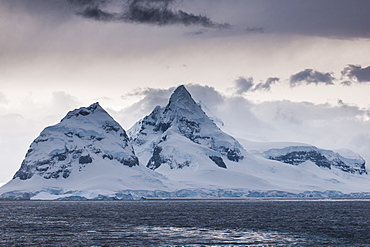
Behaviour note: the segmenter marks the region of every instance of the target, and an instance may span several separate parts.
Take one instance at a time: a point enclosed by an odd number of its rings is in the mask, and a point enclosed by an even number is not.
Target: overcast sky
[[[223,120],[228,131],[247,139],[273,141],[298,141],[310,143],[325,148],[349,148],[361,154],[370,162],[370,57],[370,1],[347,0],[273,1],[257,0],[253,1],[243,0],[151,0],[1,0],[0,5],[0,121],[0,183],[9,180],[18,168],[30,144],[46,126],[58,123],[68,111],[97,101],[127,130],[133,123],[148,113],[158,104],[165,104],[174,87],[185,83],[196,100],[204,103],[212,113]]]

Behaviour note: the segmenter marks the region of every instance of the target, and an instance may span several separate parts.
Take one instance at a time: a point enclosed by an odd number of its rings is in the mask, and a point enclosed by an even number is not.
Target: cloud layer
[[[322,72],[312,69],[305,69],[299,72],[292,75],[285,81],[292,87],[302,86],[311,84],[316,85],[332,86],[337,82],[341,80],[340,85],[350,86],[356,83],[366,83],[370,82],[370,66],[364,68],[360,65],[348,65],[342,70],[340,79],[336,78],[333,72]],[[277,77],[271,77],[267,78],[265,82],[255,83],[253,77],[240,77],[234,81],[233,90],[236,95],[240,95],[244,93],[250,92],[261,91],[270,91],[273,84],[283,83],[284,81]]]
[[[69,2],[78,7],[77,14],[85,18],[92,19],[97,21],[116,22],[122,22],[148,24],[161,26],[174,25],[181,25],[188,26],[195,25],[207,28],[228,28],[231,26],[228,23],[220,24],[213,21],[208,17],[204,15],[198,15],[186,12],[187,11],[173,9],[174,0],[129,0],[117,2],[118,1],[96,0],[92,1],[78,0],[69,0]],[[108,10],[113,7],[115,7],[113,11]]]
[[[280,33],[286,35],[294,34],[334,38],[370,38],[370,16],[368,12],[370,2],[366,0],[337,0],[334,6],[330,0],[293,1],[283,0],[275,2],[260,0],[243,1],[245,0],[219,1],[208,0],[200,1],[190,0],[186,1],[174,0],[62,0],[58,1],[48,0],[7,0],[1,1],[0,5],[11,6],[13,10],[19,8],[26,12],[39,15],[43,20],[46,16],[49,22],[59,22],[69,18],[73,11],[80,16],[98,21],[140,23],[164,26],[169,25],[195,25],[207,28],[228,28],[232,26],[245,33]],[[212,19],[228,20],[228,23],[218,23]],[[204,14],[195,14],[199,10],[203,10]],[[72,8],[65,7],[67,2]]]

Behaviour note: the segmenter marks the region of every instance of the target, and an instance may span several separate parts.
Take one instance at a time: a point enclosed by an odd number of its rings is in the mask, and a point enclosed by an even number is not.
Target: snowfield
[[[215,116],[209,118],[191,96],[184,86],[180,86],[173,93],[167,106],[157,106],[150,114],[139,121],[127,132],[97,103],[70,112],[58,124],[45,128],[31,145],[21,166],[12,179],[0,188],[0,198],[7,199],[60,200],[129,200],[149,198],[233,198],[256,197],[370,197],[370,179],[362,157],[348,150],[324,150],[307,144],[295,143],[282,143],[254,142],[233,137],[221,130],[215,123],[224,124]]]

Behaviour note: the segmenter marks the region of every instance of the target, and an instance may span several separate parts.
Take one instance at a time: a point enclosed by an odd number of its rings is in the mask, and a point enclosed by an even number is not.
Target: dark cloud
[[[364,68],[363,69],[361,65],[351,65],[352,64],[349,65],[343,69],[342,74],[342,76],[349,78],[350,80],[354,80],[360,83],[366,82],[370,82],[370,66]],[[343,84],[346,85],[351,85],[351,81],[345,81],[341,83]]]
[[[271,85],[274,84],[280,80],[280,78],[274,77],[270,77],[265,81],[267,82],[262,83],[262,82],[258,84],[254,87],[253,91],[258,91],[260,90],[265,91],[269,91],[271,89]]]
[[[206,28],[212,28],[223,29],[232,27],[227,23],[218,23],[212,20],[206,15],[194,14],[178,7],[178,0],[60,0],[56,1],[52,0],[12,0],[10,1],[0,1],[0,7],[6,7],[3,9],[7,12],[21,11],[20,13],[32,16],[39,19],[48,24],[51,22],[62,23],[71,19],[76,15],[91,20],[107,22],[120,22],[148,24],[162,26],[174,25],[195,26],[200,26]]]
[[[245,30],[248,32],[263,33],[264,33],[264,28],[260,27],[247,27]]]
[[[188,32],[184,34],[186,35],[190,35],[193,36],[202,35],[208,32],[207,31],[206,29],[202,29],[197,31],[192,32]]]
[[[331,0],[318,0],[300,1],[282,0],[278,1],[260,0],[243,1],[233,1],[236,6],[233,6],[233,12],[235,17],[240,19],[239,23],[248,24],[252,23],[257,26],[268,27],[265,31],[268,32],[291,34],[303,34],[303,35],[340,38],[370,37],[370,16],[369,12],[370,6],[370,1],[366,0],[336,0],[335,3]],[[227,6],[230,1],[224,5]],[[233,21],[234,24],[239,21]]]
[[[120,2],[114,1],[102,1],[70,0],[70,3],[79,7],[80,8],[77,12],[80,16],[98,21],[123,22],[149,24],[161,26],[174,25],[183,25],[187,26],[196,25],[211,28],[228,28],[231,26],[226,23],[222,24],[214,22],[208,17],[204,15],[198,15],[186,12],[182,10],[176,10],[172,8],[172,6],[176,0],[128,0]],[[114,12],[111,10],[113,7],[118,8],[119,12]]]
[[[119,19],[117,15],[118,14],[109,13],[102,10],[97,6],[93,6],[95,7],[86,7],[82,12],[78,13],[80,15],[84,17],[89,19],[93,19],[97,21],[114,21]]]
[[[278,1],[258,0],[245,1],[241,0],[231,0],[216,1],[212,0],[194,1],[166,0],[36,0],[2,0],[0,6],[11,6],[15,9],[22,9],[34,17],[42,19],[44,25],[52,22],[59,23],[70,19],[74,12],[86,18],[101,21],[143,23],[157,25],[197,25],[207,27],[219,28],[230,27],[229,24],[216,23],[213,19],[225,20],[233,24],[233,29],[245,32],[260,33],[301,34],[309,36],[318,36],[334,38],[370,38],[370,16],[368,12],[370,5],[370,0],[336,0],[334,6],[331,0],[320,0],[300,1],[282,0]],[[194,14],[199,10],[205,11],[206,14]]]
[[[102,5],[106,4],[112,1],[110,0],[66,0],[70,3],[75,5],[84,6],[90,6],[97,5],[95,6]]]
[[[198,25],[206,27],[219,28],[224,28],[230,26],[227,24],[218,24],[212,21],[211,21],[209,17],[200,15],[196,15],[180,10],[174,11],[168,6],[175,1],[171,0],[133,0],[129,1],[129,5],[127,10],[124,14],[124,19],[133,22],[153,24],[159,25],[163,25],[182,24],[187,26],[192,25]]]
[[[254,84],[252,76],[248,78],[240,77],[235,81],[234,82],[234,90],[236,95],[240,95],[247,92],[262,91],[268,91],[272,88],[270,87],[281,79],[280,78],[274,77],[269,77],[265,82],[261,82],[257,84]]]
[[[81,10],[81,14],[88,18],[95,19],[92,13],[96,12],[96,19],[108,21],[104,17],[106,13],[111,18],[110,21],[120,21],[136,23],[143,23],[157,25],[198,25],[206,27],[222,28],[231,26],[228,24],[217,23],[208,17],[210,15],[214,18],[223,18],[235,24],[239,30],[255,33],[269,33],[298,34],[328,37],[347,38],[370,37],[370,16],[368,12],[370,5],[369,0],[336,0],[334,6],[331,0],[321,0],[299,1],[284,0],[278,1],[256,0],[246,1],[240,0],[226,1],[213,1],[209,0],[201,1],[183,1],[182,6],[187,6],[187,11],[174,5],[181,1],[173,0],[109,0],[112,2],[119,2],[121,7],[117,13],[108,8],[111,5],[104,1],[106,6],[98,4],[96,0],[90,5],[86,5],[86,0],[73,1],[85,3],[85,8]],[[193,14],[198,9],[203,9],[207,10],[207,15]]]
[[[22,18],[25,17],[32,17],[33,22],[27,23],[25,24],[30,25],[42,25],[43,27],[52,25],[53,26],[57,26],[71,19],[74,15],[72,6],[66,2],[70,0],[52,1],[54,0],[31,0],[33,1],[25,0],[5,0],[0,2],[0,16],[3,17],[8,15],[8,18],[1,20],[2,24],[12,23],[9,17],[17,15],[18,20],[17,24],[24,26],[24,23],[18,23],[23,21]],[[35,20],[40,20],[40,23],[34,23]]]
[[[331,73],[324,73],[311,69],[306,69],[302,71],[295,74],[290,77],[290,84],[291,86],[295,86],[299,85],[303,83],[307,84],[314,84],[318,85],[319,84],[331,85],[335,84],[333,82],[335,79],[332,75]]]
[[[239,95],[249,91],[253,89],[252,88],[254,85],[253,78],[251,77],[248,78],[240,77],[235,81],[234,80],[235,88],[235,93]]]

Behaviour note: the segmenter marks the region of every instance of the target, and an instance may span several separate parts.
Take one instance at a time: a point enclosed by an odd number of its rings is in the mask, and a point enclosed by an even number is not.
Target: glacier
[[[206,106],[196,102],[184,86],[179,86],[172,94],[166,106],[156,106],[153,111],[135,124],[127,132],[97,103],[71,111],[57,124],[44,129],[31,144],[19,169],[11,180],[0,188],[0,199],[67,200],[123,200],[185,198],[238,198],[261,197],[307,197],[340,198],[370,197],[370,180],[363,157],[348,151],[338,151],[322,149],[307,144],[289,143],[253,142],[236,138],[223,131],[217,124],[224,124],[216,117],[209,118],[203,110]]]

